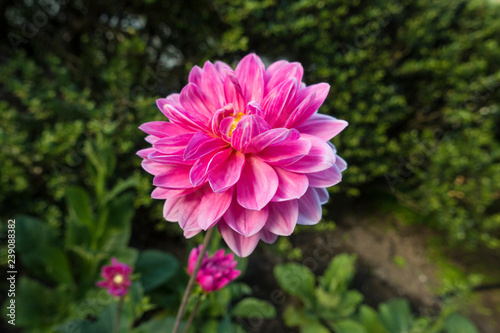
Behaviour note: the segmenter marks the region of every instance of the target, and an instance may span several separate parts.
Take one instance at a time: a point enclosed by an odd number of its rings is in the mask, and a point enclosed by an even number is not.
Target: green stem
[[[185,326],[182,332],[183,333],[187,333],[189,328],[191,325],[195,317],[202,300],[202,299],[203,298],[199,297],[194,308],[191,313]]]
[[[122,296],[119,301],[116,315],[115,320],[113,333],[119,333],[121,315],[122,313],[124,301],[124,297]]]
[[[186,306],[195,283],[197,274],[201,266],[202,261],[204,257],[209,242],[215,228],[211,228],[206,232],[203,244],[193,271],[190,277],[187,287],[186,287],[182,301],[178,311],[173,331],[172,333],[178,333],[179,328],[183,317],[185,312]]]

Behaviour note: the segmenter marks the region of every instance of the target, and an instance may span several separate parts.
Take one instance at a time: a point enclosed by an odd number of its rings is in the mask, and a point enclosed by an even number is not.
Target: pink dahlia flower
[[[112,264],[103,266],[101,270],[101,276],[106,280],[102,281],[98,281],[96,284],[97,286],[102,288],[106,288],[111,295],[118,297],[124,296],[128,291],[130,287],[131,283],[131,278],[132,268],[126,264],[118,262],[115,258],[111,258]]]
[[[235,269],[237,263],[232,254],[225,255],[224,250],[222,249],[216,251],[214,255],[210,257],[205,253],[200,269],[197,274],[196,279],[204,291],[209,292],[219,290],[238,277],[241,273],[241,271]],[[197,248],[193,248],[190,254],[188,262],[188,271],[190,275],[193,273],[195,265],[202,247],[202,244]]]
[[[297,224],[313,225],[319,222],[322,214],[321,205],[328,201],[327,188],[341,181],[341,173],[346,167],[346,162],[336,155],[335,147],[327,142],[347,126],[347,122],[317,112],[329,92],[329,84],[323,83],[307,86],[302,82],[303,70],[301,64],[278,61],[266,68],[258,55],[250,54],[242,59],[234,70],[223,62],[211,63],[207,61],[202,68],[195,66],[189,74],[189,82],[179,94],[172,94],[157,101],[157,105],[169,121],[156,121],[143,124],[140,129],[150,135],[146,139],[152,146],[137,153],[143,158],[142,167],[155,176],[153,182],[156,187],[152,194],[153,199],[166,199],[163,212],[166,220],[179,223],[187,238],[217,225],[226,243],[239,256],[249,256],[260,240],[271,243],[280,235],[290,235]]]

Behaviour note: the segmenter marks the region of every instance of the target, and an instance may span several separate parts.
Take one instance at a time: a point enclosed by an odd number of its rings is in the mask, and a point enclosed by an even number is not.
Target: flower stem
[[[186,287],[182,301],[178,311],[173,331],[172,333],[178,333],[179,327],[185,312],[186,306],[195,283],[197,274],[199,270],[213,232],[213,227],[206,232],[203,244],[197,260],[193,271],[190,277],[187,287]]]
[[[124,301],[124,297],[122,295],[119,300],[117,311],[115,319],[114,328],[113,332],[115,333],[119,333],[121,315],[122,313]]]
[[[202,299],[203,298],[199,297],[194,308],[191,313],[185,326],[182,332],[183,333],[187,333],[189,328],[191,325],[195,317],[202,300]]]

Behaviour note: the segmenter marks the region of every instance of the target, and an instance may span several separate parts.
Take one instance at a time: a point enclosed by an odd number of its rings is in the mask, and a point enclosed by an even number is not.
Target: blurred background
[[[95,289],[100,267],[113,256],[136,267],[142,286],[132,318],[134,328],[158,315],[174,314],[187,277],[183,269],[189,249],[202,239],[184,240],[179,227],[162,219],[162,202],[150,198],[153,177],[142,170],[136,151],[148,146],[138,126],[145,122],[164,119],[154,100],[182,89],[192,66],[219,59],[233,65],[249,52],[256,52],[267,64],[280,59],[302,62],[305,83],[328,82],[332,91],[320,111],[348,121],[350,125],[332,141],[349,165],[342,182],[331,189],[331,200],[324,208],[324,220],[315,227],[298,227],[291,237],[279,239],[276,245],[260,245],[249,261],[238,290],[228,291],[224,302],[211,308],[229,309],[245,293],[270,302],[276,309],[276,315],[217,329],[224,333],[241,326],[248,332],[298,332],[308,325],[287,320],[284,301],[273,292],[282,290],[273,275],[273,266],[290,261],[300,262],[320,277],[335,254],[348,253],[357,255],[350,288],[362,295],[363,303],[374,308],[394,298],[407,300],[413,317],[439,318],[448,305],[475,324],[479,332],[500,333],[500,4],[492,0],[449,1],[275,0],[147,1],[1,0],[0,5],[0,159],[1,269],[7,271],[7,219],[16,219],[16,326],[3,324],[6,332],[70,332],[66,323],[99,322],[100,312],[113,302]],[[207,309],[200,315],[209,322],[228,320],[225,312]],[[8,283],[2,279],[0,301],[6,305]]]

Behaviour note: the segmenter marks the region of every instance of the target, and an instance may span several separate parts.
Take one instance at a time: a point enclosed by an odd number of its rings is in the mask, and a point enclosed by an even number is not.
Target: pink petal
[[[177,154],[171,155],[173,154],[166,154],[155,150],[155,151],[151,153],[148,155],[148,159],[154,162],[162,163],[165,164],[184,165],[188,166],[192,165],[195,161],[188,161],[184,160],[182,153],[182,151]]]
[[[320,203],[321,204],[325,204],[328,202],[329,198],[329,194],[327,190],[323,188],[315,188],[316,192],[317,192]]]
[[[179,196],[180,197],[175,197],[169,198],[165,201],[163,209],[163,217],[168,221],[173,222],[177,222],[178,220],[179,207],[178,203],[183,200],[183,197]]]
[[[160,139],[160,138],[153,135],[148,135],[147,137],[146,135],[145,141],[151,144],[152,145],[157,141]]]
[[[232,201],[233,193],[233,188],[221,193],[216,193],[209,189],[208,190],[203,197],[200,204],[200,212],[198,216],[198,224],[202,229],[207,230],[213,226],[226,212]]]
[[[202,132],[198,132],[192,137],[187,146],[184,152],[184,159],[188,160],[197,159],[202,157],[215,151],[221,150],[228,147],[227,143],[219,138],[215,138],[207,134]]]
[[[273,234],[274,233],[268,231],[264,228],[260,233],[260,239],[266,243],[271,244],[272,244],[277,240],[278,236],[279,235]]]
[[[191,70],[188,77],[188,82],[191,83],[195,84],[199,86],[201,81],[201,78],[203,71],[199,66],[194,66]]]
[[[216,61],[215,63],[215,67],[217,71],[218,71],[221,76],[222,77],[224,78],[226,74],[224,73],[227,71],[232,71],[232,68],[228,65],[225,63],[220,61]]]
[[[262,107],[266,114],[265,118],[268,123],[273,127],[282,127],[289,115],[286,111],[287,108],[295,96],[297,89],[298,85],[296,79],[291,79],[286,81],[282,82],[278,85],[271,91],[267,94],[262,103]]]
[[[184,230],[183,234],[186,239],[189,239],[193,237],[202,231],[202,230],[200,227],[199,229],[185,230]]]
[[[228,71],[224,80],[224,92],[227,103],[232,103],[234,107],[237,112],[245,112],[245,101],[243,97],[243,92],[236,76],[233,71]]]
[[[153,182],[153,186],[159,186],[172,189],[184,189],[194,187],[191,183],[189,177],[190,167],[178,166],[170,169],[165,172],[154,177]]]
[[[216,109],[208,99],[201,89],[195,84],[190,83],[182,89],[180,97],[180,101],[182,105],[185,109],[187,113],[195,117],[203,122],[208,122],[211,118]]]
[[[264,229],[277,235],[286,236],[290,235],[293,231],[297,222],[298,216],[298,204],[297,200],[290,200],[277,203],[273,202],[269,203],[269,218]]]
[[[279,181],[279,185],[275,195],[270,201],[277,202],[301,198],[307,190],[309,185],[308,179],[306,175],[297,173],[291,172],[279,167],[273,167],[278,177]]]
[[[310,141],[305,139],[299,138],[298,140],[287,142],[286,144],[274,145],[270,145],[258,153],[257,155],[260,159],[274,165],[283,166],[291,164],[300,160],[310,152],[312,145]]]
[[[175,136],[169,137],[165,137],[157,141],[152,146],[159,151],[165,154],[176,154],[180,152],[183,152],[189,142],[195,133],[185,133],[187,134],[182,134]]]
[[[146,149],[142,149],[137,152],[137,155],[144,159],[145,159],[149,156],[148,155],[156,151],[154,148],[144,148]]]
[[[171,170],[174,166],[169,165],[156,162],[146,159],[144,159],[141,163],[142,168],[147,172],[151,174],[156,176],[160,174],[165,173]]]
[[[320,201],[318,194],[315,189],[310,187],[302,197],[298,200],[299,204],[299,209],[298,224],[307,225],[312,225],[316,224],[320,221],[322,214],[321,206]]]
[[[247,145],[248,145],[252,138],[272,128],[266,123],[264,119],[257,115],[247,115],[242,118],[238,123],[236,127],[232,133],[231,144],[236,150],[243,151]]]
[[[235,71],[236,75],[241,86],[245,103],[252,101],[256,101],[257,103],[261,103],[264,93],[264,65],[261,59],[255,54],[249,54],[242,59],[238,64]]]
[[[208,292],[214,291],[215,289],[215,284],[214,277],[213,277],[209,275],[203,275],[198,277],[197,276],[197,280],[200,285],[201,285],[202,289]]]
[[[290,128],[295,128],[300,125],[312,116],[318,109],[322,105],[328,94],[330,86],[325,83],[321,83],[312,85],[298,91],[296,95],[297,96],[296,101],[300,103],[290,112],[290,116],[286,122],[285,127]]]
[[[295,79],[298,85],[301,81],[303,77],[304,70],[301,64],[297,62],[290,63],[286,63],[281,66],[282,63],[275,65],[276,63],[270,66],[266,72],[266,74],[273,72],[266,84],[266,94],[272,90],[283,82],[293,79]],[[274,65],[280,68],[275,69]]]
[[[224,216],[224,219],[228,226],[235,231],[243,236],[247,237],[252,236],[258,233],[264,226],[268,218],[269,212],[267,206],[260,210],[249,210],[242,207],[237,203],[233,202],[227,210]]]
[[[208,61],[203,65],[203,71],[201,77],[201,81],[198,85],[208,98],[213,106],[217,109],[223,107],[226,103],[224,92],[224,85],[221,76],[214,65]]]
[[[346,170],[347,166],[347,162],[339,156],[337,154],[336,157],[335,164],[339,170],[340,171],[342,172]]]
[[[223,160],[227,153],[227,150],[219,153],[215,156],[213,163],[218,164],[209,173],[208,180],[213,191],[218,193],[223,192],[238,182],[244,165],[245,165],[245,155],[234,149],[229,156]]]
[[[306,134],[302,134],[301,137],[310,141],[312,145],[310,150],[308,154],[296,162],[282,167],[290,171],[301,173],[307,173],[320,171],[324,170],[333,166],[335,162],[335,155],[333,150],[328,144],[317,137],[310,135]]]
[[[266,86],[269,81],[275,74],[279,69],[288,64],[289,64],[289,62],[285,60],[280,60],[273,63],[266,69],[265,74],[265,78]]]
[[[302,124],[296,127],[301,133],[304,133],[314,135],[320,138],[324,141],[329,141],[343,130],[348,124],[346,121],[335,118],[327,115],[317,113],[314,114]]]
[[[182,134],[188,133],[188,130],[177,125],[173,123],[165,121],[151,121],[153,122],[148,122],[141,125],[139,129],[148,134],[150,134],[160,138],[170,136],[176,136]]]
[[[179,190],[169,189],[161,187],[158,187],[152,192],[151,197],[154,199],[167,199],[176,196],[183,196],[193,192],[198,189],[195,187],[188,189],[183,189]]]
[[[251,254],[254,250],[258,243],[260,238],[259,233],[249,237],[245,237],[231,229],[223,220],[218,223],[218,228],[224,240],[229,247],[234,253],[240,257],[246,257]]]
[[[164,104],[162,110],[162,111],[167,117],[171,122],[175,123],[180,126],[193,131],[205,130],[208,128],[206,120],[205,122],[202,116],[198,116],[197,112],[196,114],[189,113],[183,108],[175,107],[169,104]]]
[[[179,220],[178,222],[180,226],[183,230],[197,230],[201,228],[198,224],[198,216],[200,208],[200,202],[202,198],[203,193],[202,195],[201,191],[197,191],[186,196],[182,200],[178,202],[179,210],[178,216]]]
[[[296,129],[276,128],[262,133],[253,138],[245,150],[246,153],[258,153],[263,149],[270,145],[282,145],[300,138],[300,133]]]
[[[247,209],[258,210],[262,209],[274,196],[277,190],[279,181],[276,173],[272,167],[258,158],[250,155],[246,158],[246,162],[242,172],[241,173],[241,177],[237,184],[237,200],[240,205]]]
[[[322,171],[307,174],[307,178],[309,179],[309,185],[313,187],[329,187],[334,185],[340,182],[342,178],[341,172],[335,165],[331,167]]]

